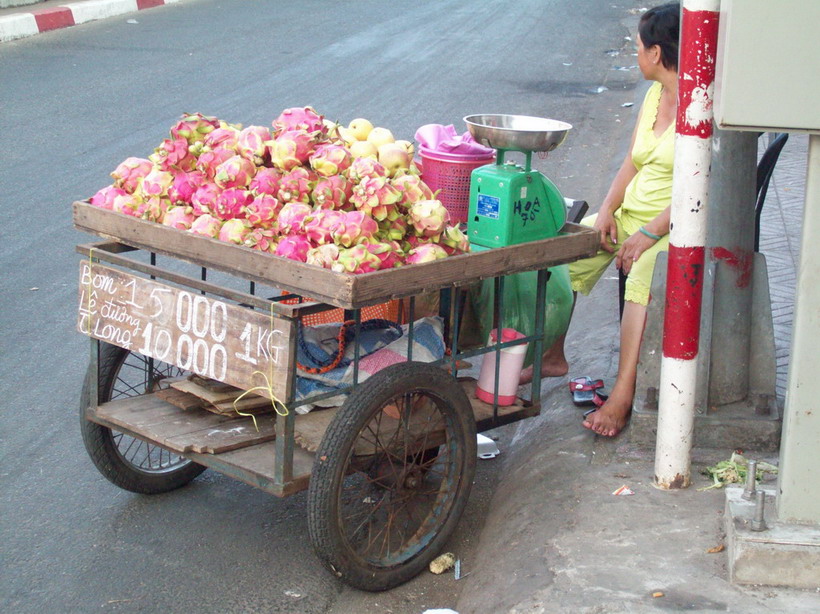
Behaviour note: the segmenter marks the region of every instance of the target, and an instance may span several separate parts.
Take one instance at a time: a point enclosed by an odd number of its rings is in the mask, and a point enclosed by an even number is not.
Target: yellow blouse
[[[671,123],[659,138],[654,135],[653,128],[656,119],[663,85],[656,81],[648,91],[644,100],[642,113],[632,151],[632,160],[638,171],[627,187],[620,214],[628,214],[641,224],[645,224],[653,219],[671,204],[675,130],[675,123]]]

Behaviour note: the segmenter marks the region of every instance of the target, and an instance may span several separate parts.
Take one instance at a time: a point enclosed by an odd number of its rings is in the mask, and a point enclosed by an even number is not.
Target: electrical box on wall
[[[820,8],[820,0],[721,0],[714,114],[715,122],[723,129],[820,133]]]

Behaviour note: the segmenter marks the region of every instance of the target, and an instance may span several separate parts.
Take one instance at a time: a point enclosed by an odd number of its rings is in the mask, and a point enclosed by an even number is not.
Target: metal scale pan
[[[493,148],[503,150],[515,150],[525,152],[550,152],[562,144],[572,126],[568,123],[557,120],[530,116],[506,114],[477,114],[466,116],[464,119],[469,131],[476,141]]]

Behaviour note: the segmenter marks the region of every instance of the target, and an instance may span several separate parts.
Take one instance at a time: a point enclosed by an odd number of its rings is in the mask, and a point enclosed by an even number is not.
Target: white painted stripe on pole
[[[29,13],[11,15],[0,18],[0,42],[8,41],[26,37],[39,33],[39,29],[36,22],[35,16]]]
[[[655,465],[655,475],[656,485],[667,488],[682,477],[682,482],[675,483],[675,488],[684,488],[690,484],[690,456],[694,426],[694,405],[697,376],[697,361],[676,359],[664,356],[661,373],[657,438]]]
[[[720,8],[720,0],[686,0],[684,3],[684,9],[692,11],[706,11],[717,12]]]
[[[672,196],[671,219],[672,229],[669,240],[675,245],[681,247],[694,247],[703,246],[705,241],[707,217],[706,212],[711,159],[711,140],[695,136],[676,134],[675,139],[674,176]]]
[[[82,2],[68,3],[61,5],[70,8],[75,24],[79,24],[137,11],[138,9],[137,0],[89,0]]]

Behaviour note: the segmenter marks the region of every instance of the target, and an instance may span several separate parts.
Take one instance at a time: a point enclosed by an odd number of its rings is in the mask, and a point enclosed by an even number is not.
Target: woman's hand
[[[616,255],[615,261],[616,267],[620,269],[623,273],[628,275],[633,265],[645,251],[654,245],[656,241],[640,232],[636,232],[624,242],[620,250]]]
[[[592,227],[599,232],[600,248],[610,253],[614,252],[618,241],[617,228],[614,217],[611,212],[601,209]]]

